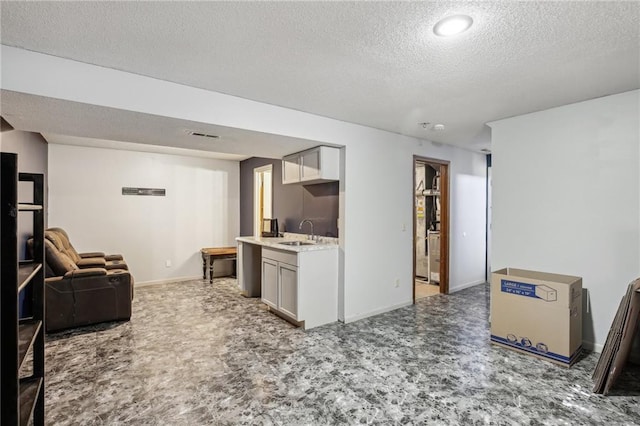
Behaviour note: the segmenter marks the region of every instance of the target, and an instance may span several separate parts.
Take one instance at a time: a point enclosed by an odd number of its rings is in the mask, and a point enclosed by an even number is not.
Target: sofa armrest
[[[89,268],[85,269],[72,270],[64,274],[64,278],[76,278],[94,276],[102,276],[107,275],[107,270],[103,268]]]
[[[88,252],[86,253],[78,253],[79,256],[84,259],[85,258],[103,258],[105,257],[105,253],[103,252]]]
[[[106,266],[106,262],[104,258],[94,257],[90,258],[83,258],[79,260],[76,264],[79,268],[83,269],[90,268],[103,268]]]
[[[104,256],[105,260],[110,261],[121,261],[123,260],[123,256],[119,254],[110,254],[112,255],[108,255]]]

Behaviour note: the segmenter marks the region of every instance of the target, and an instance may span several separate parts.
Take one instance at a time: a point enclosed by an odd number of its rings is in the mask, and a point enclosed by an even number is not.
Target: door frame
[[[270,186],[271,202],[270,201],[271,211],[269,212],[269,218],[273,218],[273,164],[269,164],[260,167],[254,168],[254,180],[253,211],[253,236],[260,236],[261,232],[262,220],[267,212],[263,212],[262,218],[260,212],[260,199],[262,195],[260,192],[260,185],[263,181],[265,172],[269,172],[270,178],[269,182],[264,182],[264,184]]]
[[[415,191],[417,184],[415,175],[415,171],[417,163],[431,165],[439,168],[440,174],[440,206],[441,210],[440,225],[440,276],[439,289],[441,294],[449,294],[449,250],[450,228],[450,171],[450,161],[414,155],[412,164],[413,168],[413,181],[411,201],[412,203],[413,227],[412,237],[413,255],[413,279],[412,283],[413,293],[413,302],[415,305],[416,297],[415,291],[416,269],[416,241],[417,219],[415,204]]]

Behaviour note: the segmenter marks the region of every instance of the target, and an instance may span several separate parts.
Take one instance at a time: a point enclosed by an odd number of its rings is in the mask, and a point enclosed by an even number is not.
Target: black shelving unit
[[[0,356],[0,424],[5,425],[27,425],[32,418],[35,426],[44,425],[44,273],[44,178],[43,174],[19,173],[17,167],[17,154],[2,153],[0,170],[1,178],[0,195],[1,209],[1,225],[0,265],[2,281],[0,287],[0,340],[2,344],[2,352]],[[28,211],[32,217],[33,249],[33,259],[20,261],[19,257],[18,238],[18,220],[20,211]],[[19,319],[19,292],[31,286],[31,297],[26,301],[31,307],[31,317]],[[18,203],[18,182],[31,182],[33,193],[31,203]],[[30,374],[20,374],[23,366]],[[31,368],[26,364],[31,361]]]

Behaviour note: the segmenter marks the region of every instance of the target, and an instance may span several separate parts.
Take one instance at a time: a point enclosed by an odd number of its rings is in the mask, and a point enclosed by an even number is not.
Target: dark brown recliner
[[[124,320],[130,320],[133,290],[133,279],[128,270],[120,269],[91,268],[81,269],[63,252],[58,249],[49,239],[45,239],[45,256],[48,276],[45,280],[45,323],[47,332],[109,321]]]
[[[102,252],[78,253],[71,243],[67,233],[61,228],[50,228],[45,231],[45,238],[49,239],[56,247],[70,258],[78,267],[82,269],[86,268],[99,267],[107,269],[129,269],[122,255],[117,254],[111,255],[106,255]]]

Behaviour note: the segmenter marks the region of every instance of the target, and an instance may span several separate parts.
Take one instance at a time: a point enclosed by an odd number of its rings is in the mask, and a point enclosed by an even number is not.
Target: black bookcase
[[[0,339],[2,346],[0,357],[0,424],[5,425],[27,425],[32,417],[34,426],[44,425],[44,257],[44,178],[43,174],[19,173],[17,166],[17,154],[1,153],[1,185],[0,190],[1,212],[0,230],[1,234],[0,257],[1,280],[0,287]],[[29,260],[20,260],[18,243],[18,219],[32,221],[33,247],[33,258]],[[29,298],[25,302],[30,308],[30,318],[19,318],[19,293],[30,286]],[[32,196],[28,203],[18,203],[18,182],[31,182],[25,185],[32,186]]]

